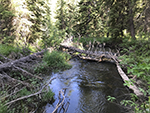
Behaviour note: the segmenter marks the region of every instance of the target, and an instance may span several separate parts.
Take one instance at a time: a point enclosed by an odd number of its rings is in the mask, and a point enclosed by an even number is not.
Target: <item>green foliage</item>
[[[95,43],[93,42],[107,43],[107,44],[111,42],[111,38],[105,37],[94,37],[91,36],[87,37],[81,37],[79,41],[81,43],[85,46],[86,45],[90,43],[88,42]],[[78,38],[76,38],[75,37],[74,42],[78,41]]]
[[[0,113],[7,113],[7,106],[3,105],[5,104],[0,101]]]
[[[42,42],[44,43],[44,47],[48,47],[46,46],[50,47],[48,46],[53,47],[57,47],[57,49],[65,36],[65,32],[63,30],[59,30],[54,26],[50,24],[48,27],[48,28],[45,34],[44,34],[42,38]]]
[[[33,92],[28,91],[27,88],[23,88],[19,93],[19,96],[25,96],[31,94]]]
[[[47,63],[48,66],[55,70],[56,69],[66,69],[70,68],[70,64],[69,66],[66,61],[70,59],[71,56],[67,54],[61,52],[55,51],[51,52],[53,53],[46,52],[48,53],[44,54],[44,56],[43,61]]]
[[[19,51],[18,48],[16,48],[12,46],[4,44],[0,44],[0,52],[1,54],[6,56],[10,54],[12,52],[18,52]]]
[[[101,35],[105,32],[103,32],[105,28],[104,27],[103,21],[105,21],[104,19],[100,18],[101,10],[101,1],[93,0],[94,1],[88,0],[81,0],[79,3],[78,8],[79,6],[79,11],[78,11],[79,13],[77,17],[76,17],[77,22],[75,26],[74,27],[74,28],[78,34],[79,33],[82,36],[90,36],[88,35],[99,36]]]
[[[150,60],[149,56],[150,54],[149,50],[150,48],[149,41],[141,38],[137,38],[139,39],[136,41],[129,40],[131,41],[126,43],[128,47],[124,48],[123,53],[126,55],[123,55],[120,59],[122,60],[121,63],[123,66],[127,67],[127,74],[131,74],[136,76],[142,83],[141,85],[140,83],[141,88],[139,88],[140,90],[144,95],[145,96],[149,97],[150,93]],[[150,109],[150,105],[149,100],[142,103],[137,103],[137,99],[136,95],[131,94],[132,96],[131,100],[124,100],[123,99],[122,104],[127,105],[133,106],[135,108],[135,112],[138,113],[149,113]],[[137,82],[132,80],[133,81],[125,81],[127,82],[123,85],[132,85],[133,82]]]
[[[13,17],[15,16],[11,8],[11,1],[9,0],[5,1],[7,0],[0,0],[0,43],[6,43],[4,44],[9,43],[13,43],[14,39],[13,35],[13,31],[14,29],[12,23]]]
[[[124,86],[128,86],[129,88],[129,86],[134,84],[133,83],[130,79],[130,81],[125,81]]]
[[[107,100],[112,102],[116,100],[116,98],[111,96],[107,96]]]
[[[138,98],[135,96],[135,94],[130,95],[132,96],[131,100],[123,100],[119,103],[121,103],[121,105],[123,105],[127,106],[128,105],[134,108],[135,113],[149,113],[150,111],[150,98],[149,96],[149,100],[143,103],[139,104],[134,101]],[[135,98],[136,98],[136,99],[135,100]]]
[[[43,94],[45,95],[43,97],[42,100],[43,101],[47,102],[53,98],[54,94],[51,90],[50,88],[49,91]]]
[[[49,67],[52,71],[61,70],[67,69],[71,68],[71,64],[70,66],[66,61],[68,61],[71,57],[71,56],[65,53],[64,53],[57,51],[53,51],[52,53],[46,52],[44,55],[43,59],[43,63],[36,67],[35,70],[37,72],[42,72],[50,69],[48,69]]]
[[[30,12],[31,10],[31,14],[29,14],[29,19],[31,23],[32,21],[32,27],[31,25],[30,32],[31,32],[29,38],[28,36],[28,41],[33,43],[36,39],[38,39],[42,38],[42,37],[45,32],[45,30],[47,26],[47,19],[50,23],[49,19],[50,17],[50,9],[49,11],[50,7],[48,6],[49,4],[49,2],[40,0],[26,0],[27,2],[27,7]]]

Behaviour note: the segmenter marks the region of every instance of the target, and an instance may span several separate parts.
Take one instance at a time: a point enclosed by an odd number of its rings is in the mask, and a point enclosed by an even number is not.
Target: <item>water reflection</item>
[[[124,94],[128,92],[127,91],[123,85],[122,86],[123,83],[114,65],[109,63],[104,63],[88,62],[81,60],[74,59],[69,62],[74,66],[70,69],[60,73],[52,74],[52,76],[57,76],[57,79],[53,80],[51,84],[49,85],[52,89],[55,94],[55,102],[51,105],[47,104],[46,108],[45,106],[46,113],[53,113],[51,112],[55,109],[57,102],[58,104],[58,94],[61,89],[64,88],[66,89],[66,96],[69,100],[70,103],[68,108],[67,113],[127,113],[120,107],[115,104],[108,102],[106,97],[109,95],[114,96],[116,97]],[[63,113],[63,110],[59,112]]]

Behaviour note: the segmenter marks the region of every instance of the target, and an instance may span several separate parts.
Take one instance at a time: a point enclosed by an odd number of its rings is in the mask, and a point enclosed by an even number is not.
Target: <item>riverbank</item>
[[[53,98],[54,93],[52,92],[50,88],[46,88],[49,83],[44,83],[43,79],[43,75],[51,71],[61,70],[70,68],[70,64],[69,66],[66,61],[70,58],[67,54],[55,51],[53,53],[51,49],[41,51],[30,55],[24,56],[23,55],[19,57],[18,54],[22,54],[18,51],[17,52],[12,51],[12,50],[16,50],[14,49],[11,50],[10,54],[4,55],[6,54],[0,56],[1,61],[0,68],[0,113],[9,113],[32,112],[36,112],[37,109],[42,105],[42,106],[47,103],[51,103],[54,101]],[[14,59],[10,59],[9,57],[11,54],[11,57],[13,53],[19,59],[15,59],[13,56]]]

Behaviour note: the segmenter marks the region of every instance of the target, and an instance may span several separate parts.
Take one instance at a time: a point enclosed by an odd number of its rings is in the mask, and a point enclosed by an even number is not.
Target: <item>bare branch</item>
[[[18,98],[5,104],[5,105],[9,105],[13,103],[24,99],[29,98],[33,96],[35,96],[41,93],[42,93],[43,89],[53,80],[57,78],[55,77],[51,79],[39,90],[39,91],[33,94],[32,94]]]

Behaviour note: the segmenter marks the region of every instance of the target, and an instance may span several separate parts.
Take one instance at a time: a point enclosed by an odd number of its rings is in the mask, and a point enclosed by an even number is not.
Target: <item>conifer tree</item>
[[[30,29],[30,37],[29,35],[28,40],[29,42],[33,42],[37,39],[41,38],[43,34],[45,31],[45,20],[46,22],[45,17],[46,13],[44,5],[45,5],[45,1],[41,0],[27,0],[27,2],[28,10],[32,12],[31,13],[29,16],[29,21],[33,22],[32,23],[32,25]]]
[[[100,17],[101,13],[100,12],[100,7],[101,9],[100,5],[101,1],[93,0],[81,0],[79,3],[78,8],[79,6],[79,13],[80,13],[77,20],[79,24],[76,25],[77,30],[82,36],[85,35],[87,36],[92,33],[92,34],[96,32],[96,34],[100,34],[97,32],[101,29],[99,28],[103,28],[100,25],[101,21],[102,22],[99,17]]]
[[[57,1],[57,5],[56,14],[57,14],[55,18],[57,19],[56,24],[57,28],[60,30],[66,29],[66,23],[65,19],[67,14],[66,13],[66,8],[65,10],[66,6],[66,2],[63,0],[59,0]]]
[[[11,5],[11,1],[9,0],[0,0],[0,43],[12,43],[14,40],[13,34],[14,28],[13,29],[13,24],[12,20],[13,22],[13,17],[15,16],[13,12],[10,3]]]

